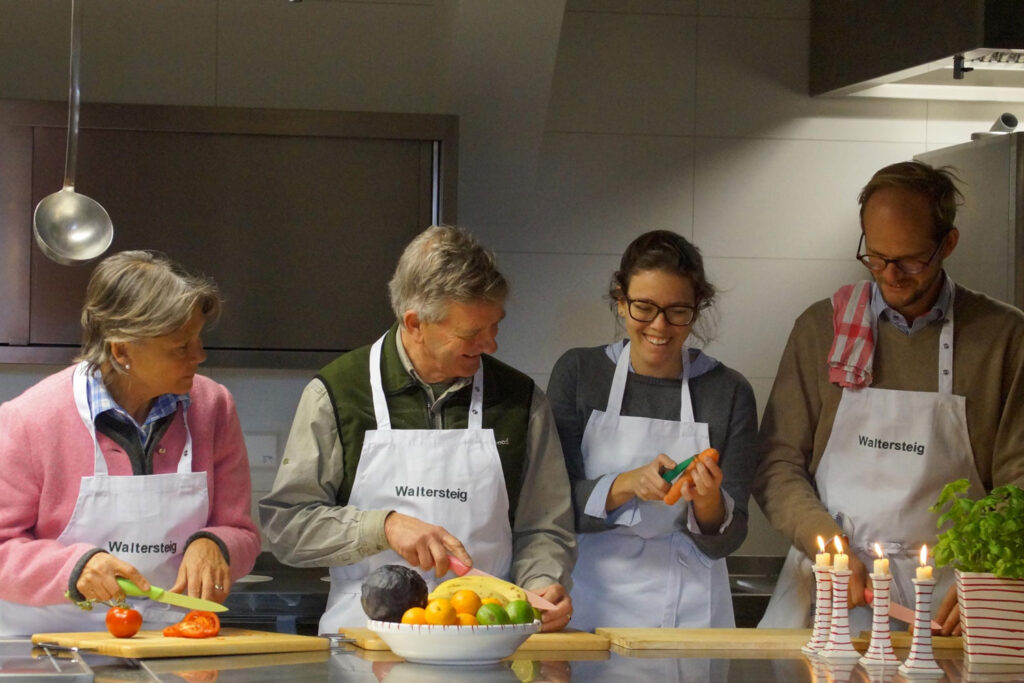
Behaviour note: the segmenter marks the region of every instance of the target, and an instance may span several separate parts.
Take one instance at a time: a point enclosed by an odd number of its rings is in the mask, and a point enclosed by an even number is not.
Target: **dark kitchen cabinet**
[[[368,343],[393,321],[385,287],[401,250],[411,237],[434,222],[454,223],[457,123],[455,116],[94,104],[82,106],[76,189],[102,203],[113,219],[116,237],[108,254],[127,249],[156,249],[217,281],[226,300],[224,316],[206,336],[211,365],[261,367],[316,367],[343,350]],[[85,286],[94,264],[64,267],[48,260],[33,244],[31,218],[36,202],[62,186],[67,107],[60,103],[0,101],[0,287],[0,362],[65,362],[75,354],[81,336],[78,318]]]

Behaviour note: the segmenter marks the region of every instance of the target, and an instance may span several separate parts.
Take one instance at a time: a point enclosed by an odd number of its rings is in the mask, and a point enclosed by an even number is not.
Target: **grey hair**
[[[83,334],[82,346],[76,361],[85,361],[90,371],[112,369],[118,372],[125,372],[114,359],[111,350],[111,343],[131,342],[170,334],[186,324],[194,311],[200,312],[208,323],[214,323],[221,313],[222,303],[216,284],[206,277],[190,274],[163,254],[149,251],[125,251],[110,256],[99,263],[90,278],[81,315]]]
[[[403,252],[389,285],[391,306],[397,318],[401,321],[406,311],[414,311],[423,322],[436,323],[445,317],[449,303],[483,301],[491,303],[503,302],[508,292],[508,284],[504,276],[498,271],[493,253],[484,247],[468,232],[452,226],[431,226],[412,240]]]

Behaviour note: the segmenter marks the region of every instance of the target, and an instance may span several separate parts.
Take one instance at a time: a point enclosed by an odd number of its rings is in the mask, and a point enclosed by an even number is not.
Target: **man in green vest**
[[[330,566],[331,590],[319,632],[337,632],[339,627],[364,625],[366,618],[360,603],[361,585],[368,573],[381,565],[403,563],[434,575],[425,577],[434,584],[449,571],[449,556],[538,593],[555,605],[543,613],[543,631],[559,630],[567,624],[572,612],[568,589],[576,552],[569,482],[547,398],[529,377],[492,358],[508,288],[490,252],[462,229],[434,226],[417,236],[404,250],[388,289],[397,322],[373,344],[342,355],[322,369],[303,391],[273,489],[259,504],[261,524],[274,555],[290,566]]]

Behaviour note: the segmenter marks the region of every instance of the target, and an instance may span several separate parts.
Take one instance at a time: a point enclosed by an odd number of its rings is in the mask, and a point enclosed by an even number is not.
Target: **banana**
[[[457,592],[461,590],[472,590],[482,599],[490,597],[497,598],[503,606],[514,600],[526,600],[526,593],[519,587],[509,582],[493,577],[471,576],[464,576],[445,581],[438,585],[428,596],[429,600],[440,598],[450,598]]]

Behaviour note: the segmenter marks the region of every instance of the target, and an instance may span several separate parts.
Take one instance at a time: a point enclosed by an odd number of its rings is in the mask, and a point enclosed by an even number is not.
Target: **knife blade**
[[[499,578],[477,569],[468,567],[452,554],[448,556],[450,570],[458,576],[478,576],[490,578]],[[550,610],[555,608],[555,605],[535,592],[526,589],[522,589],[526,593],[527,599],[532,606],[542,610]]]
[[[895,602],[890,601],[889,608],[889,616],[897,620],[912,626],[915,624],[915,614],[914,610]],[[871,588],[864,588],[864,594],[865,600],[869,607],[873,601],[873,592]],[[941,625],[936,621],[932,619],[931,624],[932,631],[941,631]]]
[[[208,600],[177,594],[152,585],[149,591],[143,591],[132,582],[119,576],[117,580],[127,596],[148,598],[152,600],[192,610],[198,610],[214,612],[223,612],[229,610],[225,605]]]

